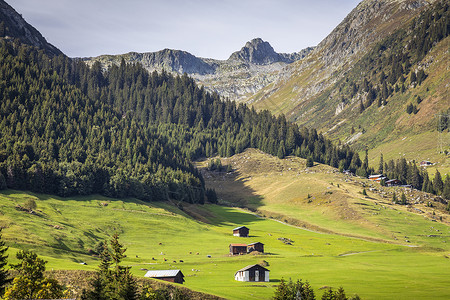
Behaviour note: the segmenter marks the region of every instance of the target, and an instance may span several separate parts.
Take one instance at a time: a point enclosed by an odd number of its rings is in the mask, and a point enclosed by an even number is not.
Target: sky
[[[121,54],[133,51],[138,52],[154,52],[167,48],[186,51],[198,57],[221,59],[227,59],[233,52],[241,49],[247,41],[258,37],[270,43],[276,52],[283,53],[297,52],[309,46],[315,46],[331,32],[361,0],[182,0],[5,0],[52,44],[57,47],[70,57],[88,57],[106,54]]]

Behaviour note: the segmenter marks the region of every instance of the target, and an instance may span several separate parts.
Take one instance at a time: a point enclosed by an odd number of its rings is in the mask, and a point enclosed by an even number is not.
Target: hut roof
[[[248,229],[246,226],[240,226],[235,228],[232,230],[237,230],[245,228]]]
[[[247,244],[232,243],[232,244],[229,245],[235,247],[237,246],[246,247],[247,247]]]
[[[241,269],[236,272],[237,274],[237,272],[246,271],[252,268],[257,266],[267,271],[269,271],[268,269],[258,264],[256,264],[247,266],[246,267]]]
[[[158,278],[167,277],[176,277],[179,272],[184,276],[181,272],[180,270],[150,270],[143,276],[146,277],[160,277]]]
[[[255,242],[253,243],[248,244],[248,246],[259,244],[265,245],[263,243],[259,242]]]

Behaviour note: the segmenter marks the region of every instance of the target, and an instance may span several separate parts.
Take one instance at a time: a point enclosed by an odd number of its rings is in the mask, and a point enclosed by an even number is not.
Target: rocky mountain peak
[[[275,52],[273,48],[269,43],[264,41],[260,38],[256,38],[246,43],[239,51],[235,52],[230,56],[229,60],[239,60],[243,61],[247,63],[251,63],[261,65],[269,64],[281,61],[283,61],[279,54]]]
[[[45,38],[32,26],[25,21],[22,16],[18,13],[9,5],[4,1],[0,0],[0,39],[4,39],[11,40],[13,39],[18,40],[22,43],[43,49],[50,55],[59,55],[63,53],[54,46],[47,42]]]

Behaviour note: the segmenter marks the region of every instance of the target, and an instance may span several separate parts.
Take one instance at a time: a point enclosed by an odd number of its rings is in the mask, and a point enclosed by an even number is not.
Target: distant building
[[[248,228],[244,226],[239,226],[241,227],[234,228],[233,231],[233,235],[235,236],[244,237],[248,237],[249,233],[249,228]]]
[[[172,282],[175,283],[183,284],[184,280],[184,276],[182,272],[179,270],[150,270],[143,276],[146,277]]]
[[[260,242],[256,242],[247,245],[247,253],[249,253],[255,251],[259,252],[264,253],[264,244]]]
[[[424,167],[433,165],[433,163],[429,161],[424,161],[426,160],[420,162],[420,164],[421,167]]]
[[[392,180],[388,180],[385,182],[386,186],[396,186],[401,185],[401,181],[397,179],[390,179]]]
[[[388,177],[384,177],[382,174],[379,174],[375,175],[369,175],[368,179],[371,180],[376,181],[374,182],[379,182],[379,184],[382,180],[386,180],[387,178]]]
[[[242,269],[238,270],[235,274],[235,280],[239,281],[262,282],[269,282],[269,270],[265,268],[258,264],[254,264],[256,265],[250,265]]]
[[[343,170],[343,172],[344,174],[353,176],[354,174],[349,170]]]
[[[245,254],[247,253],[247,245],[245,244],[230,244],[229,246],[230,250],[230,254],[232,255],[236,255]]]

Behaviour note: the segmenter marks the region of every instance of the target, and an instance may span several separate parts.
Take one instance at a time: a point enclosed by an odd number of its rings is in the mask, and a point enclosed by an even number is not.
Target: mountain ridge
[[[43,49],[49,56],[61,55],[63,54],[58,48],[47,42],[45,38],[41,34],[41,33],[23,19],[22,15],[16,12],[13,7],[12,7],[3,0],[0,0],[0,39],[9,40],[11,39],[18,40],[22,43]]]
[[[241,100],[258,91],[275,80],[279,71],[287,65],[304,58],[314,47],[309,47],[297,52],[288,54],[284,53],[277,53],[269,43],[264,41],[260,38],[256,38],[246,43],[239,51],[233,52],[227,60],[221,60],[197,57],[183,50],[165,49],[155,52],[147,52],[143,53],[133,52],[117,55],[104,55],[93,57],[82,58],[89,66],[98,61],[105,68],[120,64],[122,58],[127,62],[139,62],[150,72],[163,70],[178,74],[186,73],[192,77],[208,91],[217,93],[232,100]]]

